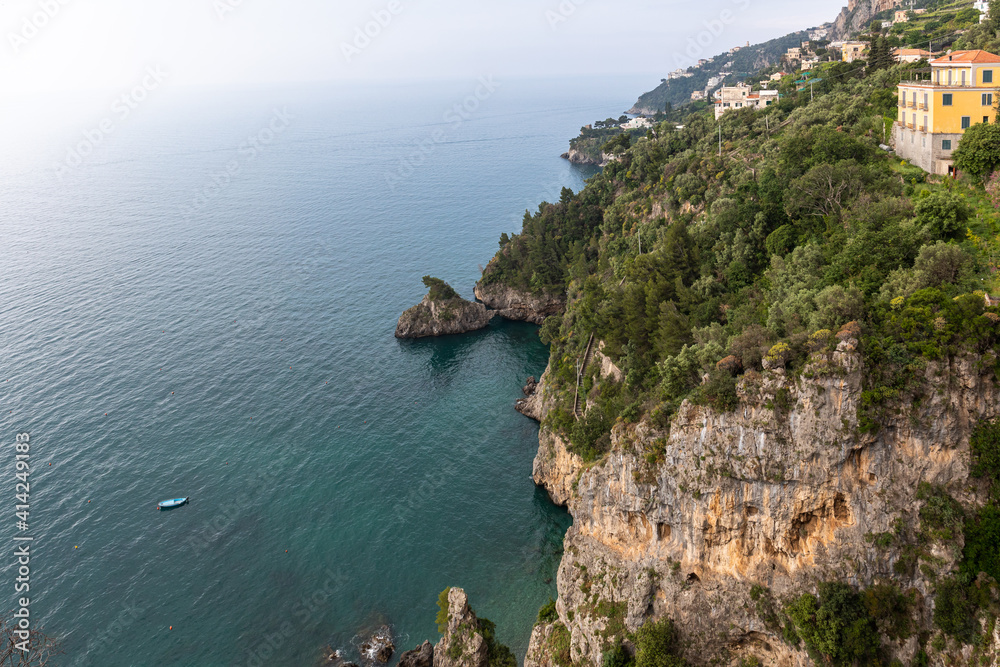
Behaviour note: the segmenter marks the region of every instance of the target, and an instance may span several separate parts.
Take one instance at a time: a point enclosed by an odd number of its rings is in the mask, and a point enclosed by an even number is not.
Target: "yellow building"
[[[864,42],[845,42],[842,48],[842,58],[843,62],[851,63],[857,60],[865,58],[865,53],[868,48],[868,44]]]
[[[1000,84],[1000,56],[979,50],[953,52],[931,61],[930,80],[902,82],[898,85],[898,114],[893,133],[896,153],[930,173],[949,174],[953,172],[952,154],[965,130],[973,124],[992,121],[996,114],[997,88]]]

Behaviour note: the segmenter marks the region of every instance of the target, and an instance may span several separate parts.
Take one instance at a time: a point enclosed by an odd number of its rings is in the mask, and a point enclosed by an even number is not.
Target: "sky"
[[[553,77],[625,73],[657,76],[692,63],[691,54],[707,57],[748,41],[755,43],[834,20],[844,0],[487,0],[0,0],[0,95],[73,90],[111,90],[140,84],[153,70],[167,73],[173,85],[247,85],[345,80],[380,82],[457,79],[492,75]]]

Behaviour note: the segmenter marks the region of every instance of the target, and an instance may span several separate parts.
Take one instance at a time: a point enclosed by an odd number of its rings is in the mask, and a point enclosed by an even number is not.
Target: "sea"
[[[425,274],[443,278],[468,299],[502,232],[516,233],[525,214],[566,187],[579,191],[594,171],[559,158],[583,124],[620,114],[650,82],[635,77],[523,80],[484,78],[412,84],[303,84],[246,88],[174,88],[170,81],[105,93],[48,94],[0,100],[5,135],[0,140],[0,468],[6,476],[0,509],[0,601],[13,611],[28,596],[31,626],[60,642],[60,666],[307,666],[321,664],[327,646],[348,661],[371,664],[359,648],[374,632],[387,627],[398,653],[437,638],[437,596],[448,586],[463,587],[476,613],[497,623],[497,635],[522,661],[538,609],[556,594],[554,579],[570,517],[530,480],[539,426],[512,409],[527,376],[540,377],[549,356],[533,325],[495,320],[487,330],[448,338],[401,341],[393,337],[397,316],[423,298]],[[28,433],[29,495],[16,500],[16,436]],[[16,546],[30,544],[29,593],[15,594]],[[189,496],[186,506],[158,512],[157,501]]]

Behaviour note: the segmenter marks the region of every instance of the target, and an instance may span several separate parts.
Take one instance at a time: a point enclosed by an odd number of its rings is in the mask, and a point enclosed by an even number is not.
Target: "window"
[[[952,147],[952,141],[947,139],[943,139],[945,140],[942,140],[941,145],[942,150],[950,151]]]
[[[928,94],[924,92],[923,99],[923,104],[926,109],[929,106],[928,103]]]
[[[982,83],[993,83],[993,70],[983,70],[982,75]]]
[[[983,116],[983,122],[984,124],[988,124],[989,122],[989,117],[987,116]]]
[[[928,116],[924,114],[923,119],[922,131],[927,131],[928,127]]]
[[[961,119],[961,125],[962,129],[966,129],[970,127],[971,123],[971,118],[964,115]]]
[[[992,106],[993,102],[993,93],[983,93],[982,96],[982,106]]]
[[[942,106],[952,106],[953,100],[953,94],[942,94]]]

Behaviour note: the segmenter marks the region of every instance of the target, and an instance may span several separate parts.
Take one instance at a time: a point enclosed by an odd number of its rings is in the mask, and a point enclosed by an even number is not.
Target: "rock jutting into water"
[[[485,328],[496,313],[486,308],[483,304],[462,299],[452,288],[442,281],[427,277],[424,281],[431,289],[421,302],[403,313],[398,322],[395,334],[396,338],[407,339],[465,333]]]
[[[387,626],[382,626],[375,631],[370,638],[359,647],[360,652],[362,656],[366,661],[384,664],[390,661],[395,649],[392,637],[392,630]]]

